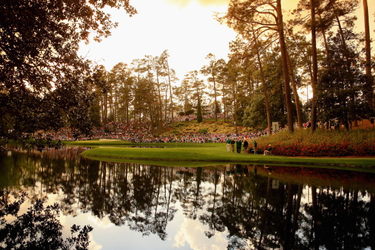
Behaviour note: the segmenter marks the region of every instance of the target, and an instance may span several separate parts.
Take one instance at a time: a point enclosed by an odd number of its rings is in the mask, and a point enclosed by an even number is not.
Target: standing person
[[[257,154],[257,143],[255,139],[253,143],[254,149],[254,154]]]
[[[234,152],[235,141],[234,138],[232,138],[230,144],[231,142],[231,151]]]
[[[226,141],[226,148],[227,152],[230,152],[231,146],[231,140],[229,136]]]
[[[238,138],[238,140],[236,142],[237,153],[241,153],[241,150],[242,142],[240,138]]]
[[[248,140],[245,138],[243,143],[244,153],[248,153]]]

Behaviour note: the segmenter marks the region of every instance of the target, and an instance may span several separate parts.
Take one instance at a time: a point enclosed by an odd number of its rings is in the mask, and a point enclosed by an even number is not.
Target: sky
[[[131,0],[130,2],[137,10],[138,14],[130,17],[123,11],[111,10],[113,20],[119,22],[119,26],[112,30],[112,35],[99,43],[93,41],[88,45],[81,45],[80,54],[86,58],[106,67],[107,71],[111,70],[113,66],[120,62],[130,64],[133,59],[141,59],[148,55],[159,56],[164,50],[168,50],[170,67],[176,71],[177,76],[181,81],[189,71],[199,70],[208,63],[206,56],[211,52],[218,59],[222,58],[226,59],[229,52],[229,42],[235,39],[236,35],[234,31],[214,19],[214,12],[225,13],[230,0]],[[368,0],[370,11],[370,22],[371,36],[375,40],[374,24],[375,1]],[[282,0],[283,9],[294,9],[298,0]],[[358,24],[363,24],[363,9],[358,9]],[[360,30],[363,25],[359,25]]]

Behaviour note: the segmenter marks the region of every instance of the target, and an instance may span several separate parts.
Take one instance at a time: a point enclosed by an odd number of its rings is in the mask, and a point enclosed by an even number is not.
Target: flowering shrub
[[[296,130],[293,134],[286,131],[281,132],[273,136],[263,138],[258,142],[258,146],[261,150],[265,150],[270,142],[273,148],[272,153],[273,155],[294,156],[364,156],[375,155],[375,129],[343,131],[322,130],[318,130],[313,133],[309,130],[303,130]]]

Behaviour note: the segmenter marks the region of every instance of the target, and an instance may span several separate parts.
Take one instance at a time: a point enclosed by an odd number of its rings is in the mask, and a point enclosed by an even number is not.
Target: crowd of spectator
[[[111,139],[115,139],[138,143],[166,143],[171,142],[194,143],[205,143],[209,142],[218,143],[225,143],[228,139],[243,140],[250,140],[261,137],[268,134],[267,130],[252,132],[228,133],[204,133],[194,132],[178,134],[155,136],[152,132],[152,126],[150,122],[135,122],[133,121],[128,123],[118,122],[111,122],[102,127],[94,128],[90,136],[85,136],[78,133],[78,131],[72,128],[63,128],[56,132],[39,132],[34,134],[35,139],[49,138],[53,140],[67,141],[72,140],[90,140]],[[325,123],[317,123],[318,128],[337,129],[340,123],[336,120],[332,120],[329,124]],[[187,121],[196,120],[196,115],[189,115],[187,116],[180,116],[176,121]],[[302,125],[306,129],[312,125],[310,121]],[[172,122],[168,121],[161,126],[166,126]],[[210,117],[205,117],[205,119],[210,119]],[[371,123],[373,125],[373,119]]]
[[[90,140],[111,139],[115,139],[127,141],[135,143],[162,143],[160,142],[168,143],[172,142],[193,143],[205,143],[209,142],[218,143],[225,143],[230,138],[234,138],[249,139],[258,138],[267,134],[267,131],[231,133],[205,133],[193,132],[176,135],[169,135],[155,136],[152,132],[152,126],[150,122],[135,122],[133,121],[128,123],[118,122],[111,122],[101,127],[94,128],[91,135],[89,136],[78,134],[78,131],[73,128],[63,128],[55,132],[38,132],[34,134],[35,139],[49,138],[53,140],[67,141],[72,140]],[[176,121],[189,121],[197,119],[195,115],[190,115],[186,116],[180,116]],[[171,120],[162,125],[166,126]],[[209,119],[213,117],[205,117],[205,119]]]

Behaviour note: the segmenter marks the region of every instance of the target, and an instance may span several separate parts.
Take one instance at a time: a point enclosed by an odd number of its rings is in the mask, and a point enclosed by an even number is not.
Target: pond
[[[40,199],[44,207],[57,203],[60,207],[57,218],[62,227],[61,231],[63,238],[70,237],[70,229],[72,225],[89,225],[93,228],[89,235],[89,249],[277,249],[375,249],[375,175],[367,173],[299,167],[290,167],[255,165],[226,165],[201,168],[169,167],[136,164],[101,162],[83,158],[79,155],[86,148],[72,147],[57,149],[49,149],[41,152],[16,149],[6,152],[0,152],[0,209],[22,197],[22,192],[26,195],[22,204],[19,208],[18,214],[27,213],[29,207]],[[0,225],[4,230],[4,223],[11,225],[16,223],[16,215],[1,215],[5,220]],[[4,247],[12,236],[0,236],[0,247]],[[35,230],[30,223],[21,223],[24,227],[31,226]],[[34,235],[45,235],[36,231]]]

